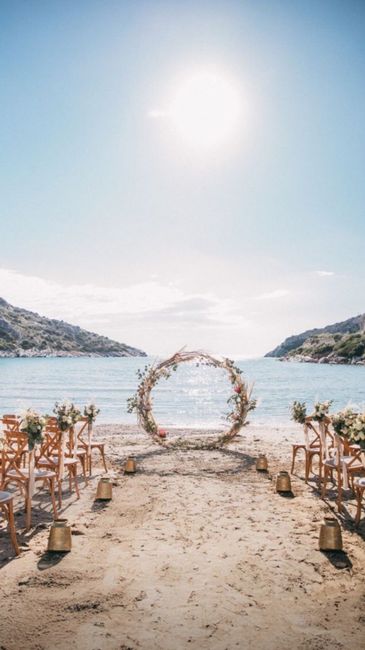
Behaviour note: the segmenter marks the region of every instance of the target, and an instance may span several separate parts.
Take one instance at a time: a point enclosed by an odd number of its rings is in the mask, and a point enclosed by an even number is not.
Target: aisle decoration
[[[332,416],[332,424],[335,431],[341,436],[347,439],[351,443],[359,444],[363,448],[365,449],[365,413],[359,413],[355,411],[350,407],[348,407]]]
[[[21,414],[21,419],[19,428],[21,432],[25,433],[28,437],[28,441],[29,451],[33,450],[36,444],[40,444],[43,439],[43,430],[46,424],[46,418],[40,415],[32,409],[30,408]]]
[[[112,498],[112,483],[111,483],[109,478],[105,477],[106,478],[101,478],[98,483],[96,495],[95,499],[97,500],[106,501],[110,501]]]
[[[93,402],[89,402],[91,403],[86,404],[84,408],[84,417],[86,417],[87,418],[89,423],[92,424],[95,420],[97,416],[100,412],[100,409],[96,407],[95,403]]]
[[[291,419],[296,422],[300,424],[304,424],[306,419],[307,415],[306,403],[304,402],[294,401],[291,407]]]
[[[33,496],[35,488],[35,480],[34,476],[35,466],[35,454],[34,450],[36,445],[42,443],[43,437],[43,430],[46,424],[46,419],[31,408],[28,408],[21,416],[19,430],[27,435],[28,439],[29,455],[29,494],[30,498]]]
[[[328,417],[330,408],[333,402],[333,400],[328,400],[324,402],[316,402],[314,405],[314,411],[311,416],[313,420],[314,420],[320,423],[327,419]]]
[[[68,400],[64,400],[63,402],[56,402],[53,411],[56,416],[58,426],[61,431],[66,431],[70,429],[76,422],[80,420],[81,416],[81,412],[73,403]]]
[[[139,424],[147,433],[151,435],[154,441],[165,447],[175,447],[189,449],[214,449],[226,444],[234,438],[245,424],[248,413],[256,407],[256,401],[251,399],[252,390],[243,379],[241,370],[228,358],[218,358],[201,351],[187,351],[183,350],[176,353],[165,361],[149,366],[145,366],[144,371],[138,371],[138,377],[140,381],[136,394],[128,400],[128,413],[136,411]],[[227,401],[230,409],[225,417],[231,425],[228,431],[220,435],[214,440],[203,439],[189,440],[185,437],[169,440],[159,435],[159,428],[152,411],[152,390],[161,379],[167,380],[180,364],[187,362],[195,362],[197,366],[203,365],[222,369],[226,371],[234,391]]]
[[[127,474],[134,474],[136,471],[136,462],[134,458],[133,457],[129,457],[126,461],[124,469],[124,472]]]
[[[50,529],[48,543],[47,551],[52,552],[61,553],[70,552],[72,547],[72,536],[71,527],[67,523],[67,519],[63,518],[59,518],[54,520],[53,524]]]
[[[260,472],[267,472],[268,470],[268,462],[267,458],[265,454],[261,453],[258,457],[256,461],[256,470]]]
[[[333,402],[332,400],[328,400],[323,402],[315,402],[313,412],[307,417],[307,407],[305,402],[294,401],[291,407],[291,419],[296,422],[300,424],[305,424],[308,417],[315,421],[320,423],[326,420],[329,416],[329,411],[331,406]]]
[[[88,422],[87,427],[87,462],[90,476],[91,474],[91,459],[92,447],[93,425],[95,421],[97,416],[100,412],[100,409],[96,406],[94,402],[90,402],[85,405],[83,413]]]
[[[281,471],[277,474],[276,483],[276,492],[280,494],[291,493],[291,480],[289,475],[287,471]]]
[[[67,431],[71,431],[75,423],[81,419],[81,411],[69,400],[65,400],[62,402],[56,402],[53,411],[56,417],[58,426],[62,433],[65,434]],[[61,457],[59,470],[60,478],[64,479],[64,460],[66,445],[65,435],[62,434],[61,445]]]
[[[342,551],[343,547],[341,528],[337,519],[333,517],[325,517],[323,525],[321,523],[319,538],[319,549],[327,551]]]

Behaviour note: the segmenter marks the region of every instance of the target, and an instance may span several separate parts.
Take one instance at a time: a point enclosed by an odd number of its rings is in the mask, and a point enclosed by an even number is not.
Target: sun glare
[[[237,130],[241,112],[241,103],[238,90],[234,84],[223,76],[208,72],[199,72],[182,83],[178,89],[171,103],[169,113],[173,127],[181,138],[192,147],[202,149],[209,149],[222,145],[234,136]]]

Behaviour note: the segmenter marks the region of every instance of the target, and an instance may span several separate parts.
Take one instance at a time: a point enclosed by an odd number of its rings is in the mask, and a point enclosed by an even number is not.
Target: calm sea
[[[135,416],[127,413],[126,401],[135,391],[137,384],[136,370],[156,359],[144,358],[39,358],[33,359],[0,359],[0,414],[18,412],[29,406],[43,412],[51,412],[54,402],[66,398],[73,400],[80,406],[92,398],[102,410],[97,421],[107,423],[135,423]],[[240,360],[238,364],[249,382],[254,382],[254,396],[259,401],[257,409],[251,414],[250,421],[260,423],[289,423],[289,406],[294,399],[305,400],[311,403],[315,400],[334,399],[334,408],[340,408],[351,402],[363,406],[365,402],[365,367],[353,366],[334,366],[280,362],[275,359],[259,359]],[[154,413],[161,426],[187,426],[214,427],[223,423],[223,417],[227,410],[226,400],[231,393],[231,388],[224,371],[184,364],[167,380],[161,380],[154,390]]]

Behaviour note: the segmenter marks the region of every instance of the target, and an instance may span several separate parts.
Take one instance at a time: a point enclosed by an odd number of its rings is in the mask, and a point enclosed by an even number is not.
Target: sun
[[[233,138],[237,131],[241,115],[241,100],[237,85],[231,80],[222,75],[205,71],[200,71],[186,79],[179,85],[170,105],[168,113],[173,128],[185,143],[197,149],[210,149],[218,147],[226,143]]]

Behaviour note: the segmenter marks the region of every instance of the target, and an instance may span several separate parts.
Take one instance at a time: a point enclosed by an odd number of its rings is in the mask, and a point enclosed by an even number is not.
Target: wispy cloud
[[[149,118],[156,119],[165,117],[169,115],[169,112],[165,110],[153,109],[147,112],[149,113],[147,114]]]
[[[327,277],[334,276],[335,274],[335,272],[331,271],[321,270],[314,272],[320,277]]]
[[[213,293],[188,293],[177,287],[172,283],[166,283],[156,280],[150,280],[125,287],[104,287],[87,284],[63,285],[35,276],[28,276],[9,269],[0,269],[0,296],[16,306],[36,311],[48,317],[66,320],[90,329],[95,328],[101,333],[113,332],[116,337],[119,330],[125,332],[128,328],[132,329],[141,323],[145,325],[147,320],[153,327],[169,328],[181,327],[200,328],[240,327],[248,323],[233,300],[219,297]]]
[[[288,296],[291,292],[289,290],[285,289],[277,289],[270,292],[263,293],[255,297],[255,300],[273,300],[281,298]]]

